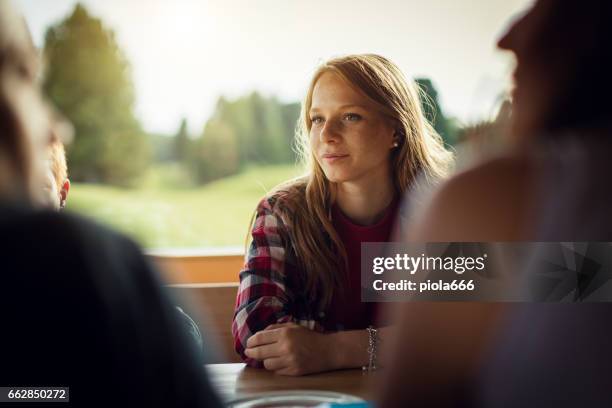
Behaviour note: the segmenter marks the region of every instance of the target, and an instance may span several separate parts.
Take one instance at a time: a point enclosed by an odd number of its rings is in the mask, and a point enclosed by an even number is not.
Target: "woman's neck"
[[[357,224],[366,226],[374,224],[384,217],[386,210],[393,200],[395,195],[395,190],[391,179],[386,177],[382,183],[380,180],[371,180],[363,182],[345,182],[337,184],[336,197],[336,203],[342,212],[350,219]]]

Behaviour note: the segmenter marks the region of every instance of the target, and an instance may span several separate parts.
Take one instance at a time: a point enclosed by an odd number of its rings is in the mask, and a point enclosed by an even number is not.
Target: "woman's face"
[[[42,185],[38,197],[35,197],[35,200],[41,207],[55,210],[59,210],[61,206],[60,185],[59,187],[52,169],[50,161],[47,165],[47,169],[45,173]]]
[[[13,39],[12,48],[7,51],[6,60],[0,71],[0,86],[9,114],[14,125],[8,133],[0,136],[15,139],[7,145],[13,146],[15,150],[7,153],[15,161],[9,165],[15,167],[11,170],[17,177],[25,179],[13,180],[15,184],[25,187],[31,198],[36,196],[46,172],[45,166],[48,147],[51,140],[51,131],[49,109],[43,99],[36,78],[38,69],[35,52],[30,42],[25,26],[18,16],[7,24],[3,24],[0,28],[0,36]],[[10,10],[2,8],[0,12],[6,13],[1,17],[6,18]]]
[[[394,141],[394,130],[387,119],[382,115],[371,101],[353,88],[337,74],[332,72],[324,72],[317,81],[313,90],[311,107],[309,113],[311,122],[310,141],[313,154],[328,180],[338,183],[380,182],[390,178],[390,154]]]
[[[575,67],[573,63],[576,59],[573,53],[577,48],[575,25],[580,23],[566,24],[562,23],[567,19],[568,7],[555,0],[540,0],[525,14],[511,25],[509,30],[498,42],[499,47],[513,52],[517,60],[517,66],[514,72],[513,109],[513,132],[519,138],[546,130],[563,98]]]

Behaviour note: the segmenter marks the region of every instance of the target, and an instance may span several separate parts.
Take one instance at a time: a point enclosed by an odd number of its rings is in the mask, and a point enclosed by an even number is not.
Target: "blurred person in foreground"
[[[515,147],[506,154],[455,176],[436,193],[422,218],[410,231],[409,240],[422,242],[511,241],[612,241],[612,194],[608,179],[612,149],[612,49],[609,44],[612,33],[612,3],[602,0],[569,1],[540,0],[512,26],[499,42],[499,47],[513,52],[517,58],[513,99],[512,133]],[[466,303],[412,303],[401,307],[401,330],[396,342],[389,345],[393,358],[380,391],[380,406],[385,407],[421,404],[428,406],[612,406],[612,395],[609,390],[612,379],[609,366],[612,361],[612,308],[609,303],[587,304],[534,304],[514,305]],[[540,271],[527,268],[524,277],[527,281]]]
[[[78,406],[113,406],[118,404],[132,406],[220,406],[207,381],[201,365],[196,362],[195,352],[179,328],[174,308],[166,299],[154,273],[136,245],[126,238],[75,217],[48,211],[34,212],[33,201],[39,192],[50,145],[58,135],[51,131],[50,109],[44,102],[35,79],[37,71],[37,56],[23,19],[12,7],[8,0],[0,0],[0,248],[1,253],[0,318],[3,325],[2,334],[0,385],[12,387],[39,386],[70,387],[70,402]]]
[[[58,211],[65,209],[70,188],[70,181],[68,177],[68,170],[64,143],[60,140],[59,135],[64,135],[71,134],[72,129],[68,122],[55,112],[52,119],[52,132],[57,133],[51,136],[52,140],[48,149],[48,159],[46,163],[44,175],[42,177],[42,187],[34,199],[35,205],[40,207]],[[196,349],[197,361],[204,361],[205,357],[203,347],[203,339],[198,325],[181,307],[176,307],[177,317],[181,328],[192,342]]]

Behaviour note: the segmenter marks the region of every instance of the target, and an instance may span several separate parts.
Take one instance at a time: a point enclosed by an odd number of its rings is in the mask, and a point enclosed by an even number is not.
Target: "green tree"
[[[196,178],[199,183],[205,183],[235,174],[239,171],[240,166],[239,157],[238,142],[235,132],[231,126],[218,119],[211,119],[206,123],[204,131],[201,137],[195,142],[195,146],[191,160],[191,167]]]
[[[218,120],[224,123],[234,131],[236,139],[239,141],[239,157],[242,164],[257,162],[261,162],[260,149],[257,145],[257,136],[256,125],[250,102],[248,98],[240,98],[234,101],[229,101],[223,97],[220,97],[213,115],[212,120]]]
[[[75,126],[75,140],[68,148],[68,160],[72,179],[79,181],[101,182],[119,185],[132,185],[148,166],[150,153],[147,139],[134,114],[134,93],[129,64],[117,44],[113,32],[105,28],[100,20],[91,16],[82,5],[77,4],[72,14],[59,23],[49,28],[46,34],[44,52],[47,63],[44,81],[44,88],[47,94]]]
[[[299,104],[282,105],[275,97],[264,97],[257,92],[253,92],[232,102],[222,97],[219,100],[212,118],[223,122],[234,130],[238,142],[240,162],[244,165],[251,163],[287,163],[294,160],[293,143],[295,124],[299,113]]]
[[[256,126],[257,145],[259,148],[259,154],[263,163],[281,163],[290,161],[291,146],[287,142],[283,120],[281,105],[276,98],[263,98],[257,93],[251,94],[251,104]]]
[[[204,183],[228,175],[235,174],[242,168],[251,164],[271,164],[295,162],[294,143],[295,129],[300,110],[300,103],[283,104],[276,97],[264,97],[256,91],[232,101],[221,96],[218,100],[213,114],[206,125],[203,134],[195,144],[191,168],[198,181]]]
[[[297,125],[299,118],[301,110],[301,104],[298,102],[291,103],[285,104],[281,106],[283,120],[284,132],[286,137],[285,142],[287,147],[291,149],[289,153],[290,161],[294,163],[297,158],[295,147],[295,138]]]
[[[188,134],[187,119],[183,118],[180,125],[179,129],[177,133],[174,137],[174,157],[176,161],[182,162],[186,162],[189,156],[190,148],[190,140]]]
[[[438,92],[432,82],[429,78],[416,78],[415,81],[420,89],[421,104],[423,109],[424,114],[427,119],[448,146],[453,145],[456,141],[456,137],[457,129],[453,122],[446,118],[439,103]]]

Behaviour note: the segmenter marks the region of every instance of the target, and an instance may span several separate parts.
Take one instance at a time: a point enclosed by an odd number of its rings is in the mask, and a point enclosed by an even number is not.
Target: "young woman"
[[[309,167],[308,175],[283,185],[259,203],[252,232],[252,240],[245,267],[240,273],[240,284],[232,328],[236,350],[249,365],[263,367],[281,374],[298,375],[340,368],[365,366],[374,357],[368,343],[385,337],[385,331],[370,330],[376,324],[376,304],[360,302],[360,242],[380,242],[389,240],[401,195],[416,185],[416,179],[434,182],[445,176],[452,160],[451,154],[445,150],[439,137],[424,118],[416,86],[407,81],[396,65],[381,56],[368,54],[348,56],[330,60],[315,72],[303,103],[298,133],[302,155]]]

